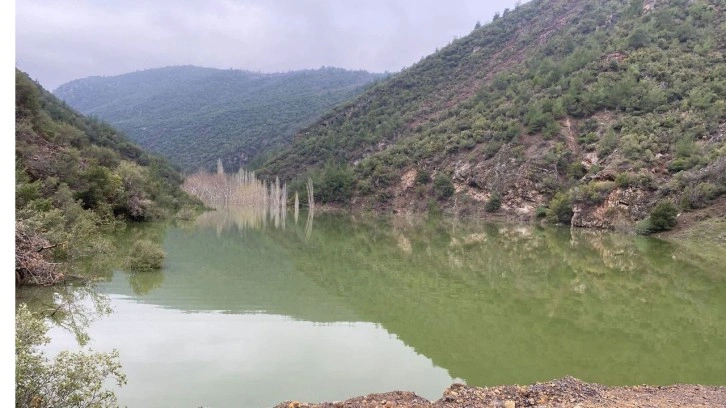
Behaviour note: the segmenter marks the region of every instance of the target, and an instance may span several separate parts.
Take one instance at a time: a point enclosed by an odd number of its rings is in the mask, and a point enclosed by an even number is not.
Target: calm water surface
[[[264,223],[247,212],[229,211],[203,214],[194,224],[131,229],[118,240],[122,251],[133,239],[146,238],[160,242],[167,254],[164,270],[156,273],[131,274],[116,268],[96,289],[114,311],[96,320],[87,328],[93,350],[119,349],[128,384],[117,392],[121,403],[133,407],[199,406],[220,407],[234,406],[265,407],[290,399],[309,401],[338,400],[358,395],[401,389],[436,400],[453,381],[482,385],[544,381],[567,375],[611,385],[691,383],[726,384],[726,249],[599,232],[518,225],[490,224],[467,220],[379,219],[322,215],[306,226],[306,220]],[[56,326],[49,352],[78,347],[72,334]],[[34,294],[35,302],[49,301],[49,294]]]

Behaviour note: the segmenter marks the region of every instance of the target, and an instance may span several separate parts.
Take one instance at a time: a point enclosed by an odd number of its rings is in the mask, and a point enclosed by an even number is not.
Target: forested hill
[[[85,114],[100,118],[125,131],[128,136],[142,146],[165,156],[185,169],[213,168],[218,158],[222,159],[226,168],[233,170],[255,158],[259,154],[278,148],[290,142],[295,132],[309,124],[330,108],[361,93],[367,84],[384,77],[380,74],[331,68],[271,74],[264,74],[238,70],[223,70],[190,66],[177,66],[142,71],[111,77],[91,77],[66,83],[54,91],[55,95]]]
[[[460,214],[494,212],[518,218],[548,217],[555,221],[584,226],[616,227],[644,219],[657,202],[665,200],[684,211],[711,206],[726,190],[726,1],[678,0],[534,0],[502,14],[406,70],[382,82],[349,103],[339,106],[299,133],[293,145],[264,164],[261,173],[292,178],[310,175],[316,180],[318,200],[362,207],[406,211],[446,210]]]
[[[34,82],[23,72],[16,70],[15,196],[16,232],[16,283],[46,284],[55,282],[62,272],[57,262],[112,251],[113,245],[109,235],[126,220],[138,221],[165,218],[173,215],[185,206],[192,207],[197,205],[197,201],[190,198],[178,188],[183,178],[165,160],[148,154],[104,123],[83,117]]]

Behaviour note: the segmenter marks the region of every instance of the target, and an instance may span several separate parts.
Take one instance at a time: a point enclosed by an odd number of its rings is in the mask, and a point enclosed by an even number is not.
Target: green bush
[[[577,161],[569,165],[568,171],[568,175],[572,178],[576,180],[580,179],[587,174],[587,170],[581,162]]]
[[[690,158],[677,158],[668,163],[667,167],[670,172],[675,173],[692,168],[697,162],[697,160]]]
[[[629,186],[633,183],[633,177],[628,173],[622,172],[617,174],[615,178],[615,182],[619,188],[625,188]]]
[[[493,193],[488,200],[485,205],[485,211],[490,212],[495,212],[500,209],[501,205],[501,199],[498,193]]]
[[[439,173],[434,180],[434,190],[436,193],[438,198],[442,199],[451,197],[454,194],[455,190],[453,183],[449,177],[445,174]]]
[[[547,208],[543,206],[540,206],[536,208],[535,212],[535,216],[538,218],[543,218],[547,216],[548,209]]]
[[[585,185],[578,187],[575,191],[574,197],[577,202],[583,202],[591,204],[601,204],[616,187],[616,182],[608,181],[593,181]]]
[[[573,214],[571,197],[567,194],[560,192],[558,192],[552,199],[549,204],[549,210],[548,208],[547,216],[550,222],[557,223],[570,224]]]
[[[652,228],[652,232],[658,232],[672,229],[677,223],[677,218],[678,211],[675,205],[668,201],[664,200],[657,203],[651,212],[649,217]]]
[[[370,194],[373,190],[372,182],[368,179],[362,179],[357,181],[357,190],[359,194],[364,195]]]
[[[139,240],[134,243],[127,259],[126,266],[130,271],[141,272],[161,269],[166,255],[160,245],[148,240]]]
[[[117,400],[113,391],[103,388],[114,383],[118,388],[126,384],[126,379],[121,370],[118,352],[114,350],[109,353],[90,353],[61,351],[52,361],[45,356],[41,348],[51,340],[47,335],[48,328],[44,321],[33,316],[25,304],[21,304],[16,311],[15,320],[15,395],[16,407],[117,407]]]
[[[419,169],[417,171],[415,180],[416,184],[427,184],[431,181],[431,177],[429,173],[424,170]]]
[[[655,232],[653,225],[652,225],[650,217],[646,217],[646,218],[636,223],[635,228],[635,230],[636,234],[643,235],[648,235]]]
[[[315,194],[317,195],[322,203],[332,202],[347,203],[352,196],[355,177],[353,170],[346,165],[340,165],[329,163],[324,169],[319,182],[316,186]]]

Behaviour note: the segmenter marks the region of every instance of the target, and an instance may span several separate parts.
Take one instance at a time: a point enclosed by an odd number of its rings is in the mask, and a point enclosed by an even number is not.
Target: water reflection
[[[147,295],[153,290],[160,287],[164,281],[164,274],[160,271],[151,271],[149,272],[132,272],[128,274],[128,281],[131,288],[136,295],[142,296]]]
[[[51,287],[26,287],[16,291],[16,304],[25,303],[35,316],[41,316],[49,320],[59,329],[63,330],[74,339],[74,345],[85,346],[90,339],[88,329],[92,323],[112,312],[108,296],[99,292],[93,284],[79,282],[75,284],[58,285]]]
[[[287,224],[287,211],[278,207],[270,210],[266,207],[243,207],[227,206],[219,210],[203,213],[197,218],[195,223],[198,227],[207,228],[215,228],[219,236],[226,230],[265,229],[269,227],[284,230]],[[308,238],[312,232],[314,211],[304,211],[306,215],[305,234]],[[299,209],[295,208],[294,223],[297,225],[299,213]]]
[[[660,384],[683,383],[722,384],[726,381],[726,276],[723,269],[726,253],[723,247],[695,252],[678,243],[602,232],[441,219],[344,217],[323,214],[315,217],[315,233],[310,235],[308,226],[291,222],[277,228],[251,212],[226,210],[202,215],[193,226],[160,226],[153,230],[127,232],[130,237],[159,237],[167,254],[164,271],[150,275],[117,274],[100,288],[111,296],[117,313],[93,328],[92,337],[120,349],[129,375],[128,400],[153,398],[152,379],[168,375],[168,386],[204,394],[184,396],[194,403],[228,405],[242,392],[250,395],[249,406],[256,406],[260,395],[272,396],[268,405],[290,398],[310,400],[333,399],[376,391],[407,388],[434,399],[456,377],[475,385],[540,382],[567,375],[608,384]],[[272,390],[273,378],[290,382]],[[186,382],[196,379],[210,386],[195,386]]]
[[[285,316],[262,314],[227,314],[211,312],[181,314],[177,311],[134,302],[132,298],[113,296],[115,312],[112,318],[100,321],[93,326],[93,347],[99,351],[118,347],[129,384],[117,391],[120,403],[129,406],[218,406],[269,407],[290,398],[308,401],[339,400],[372,392],[385,392],[394,388],[417,390],[429,398],[436,399],[453,380],[444,369],[433,366],[430,360],[418,354],[379,325],[370,323],[334,323],[324,324],[292,320]],[[52,333],[55,345],[63,342],[63,333]]]

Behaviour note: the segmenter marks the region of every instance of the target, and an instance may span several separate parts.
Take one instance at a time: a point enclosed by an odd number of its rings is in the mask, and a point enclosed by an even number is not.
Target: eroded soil
[[[677,407],[726,407],[726,386],[677,385],[669,386],[650,386],[610,387],[597,384],[586,383],[572,377],[567,377],[553,381],[523,386],[471,387],[461,384],[455,384],[445,390],[441,399],[431,402],[411,392],[398,391],[357,397],[344,401],[319,403],[314,404],[289,401],[279,404],[274,408],[302,408],[383,407],[421,407],[436,408],[491,407],[508,408],[529,407],[596,408],[594,407],[613,408],[647,407],[652,408]]]

